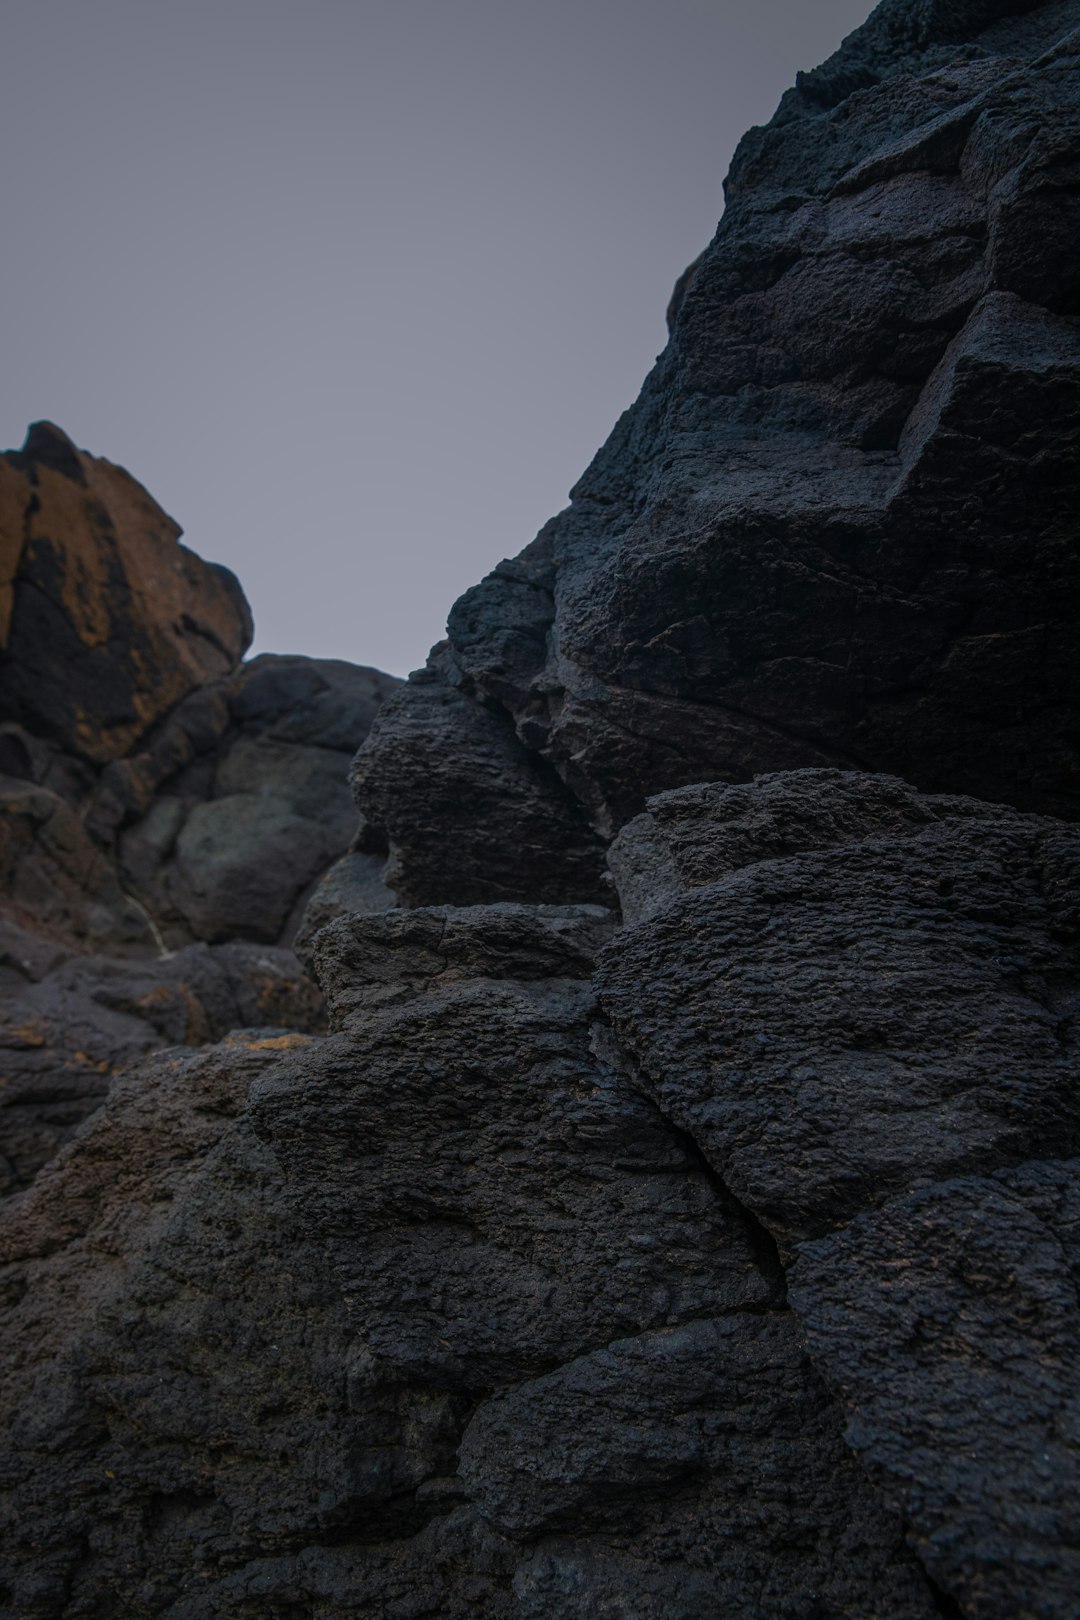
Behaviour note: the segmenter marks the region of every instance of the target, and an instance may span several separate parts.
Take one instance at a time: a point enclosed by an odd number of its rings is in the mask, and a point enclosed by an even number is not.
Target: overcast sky
[[[296,0],[29,0],[5,12],[0,87],[6,225],[0,251],[4,327],[0,447],[18,447],[31,419],[54,419],[83,447],[128,467],[183,527],[188,545],[237,571],[256,612],[256,649],[342,657],[403,673],[422,662],[456,596],[504,556],[516,553],[555,510],[638,387],[664,341],[663,311],[675,276],[712,236],[721,208],[723,176],[742,130],[768,119],[797,70],[820,62],[870,10],[870,0]]]

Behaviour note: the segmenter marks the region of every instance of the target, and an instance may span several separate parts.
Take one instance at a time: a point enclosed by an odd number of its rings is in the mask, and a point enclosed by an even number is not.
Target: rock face
[[[5,1540],[24,1579],[11,1598],[19,1615],[278,1616],[296,1605],[327,1615],[671,1616],[1068,1616],[1075,1592],[1075,1210],[1080,1119],[1076,1031],[1079,858],[1072,828],[970,800],[924,798],[897,780],[821,771],[663,795],[627,836],[655,851],[649,915],[616,931],[606,909],[508,904],[342,915],[317,932],[312,950],[332,1016],[330,1037],[233,1040],[196,1058],[158,1057],[117,1084],[96,1119],[40,1175],[6,1223],[9,1333],[25,1350],[9,1379],[14,1490]]]
[[[51,1546],[35,1568],[39,1609],[17,1588],[16,1609],[46,1613],[77,1578],[64,1612],[281,1613],[295,1592],[334,1615],[392,1612],[582,1614],[581,1594],[605,1593],[606,1613],[694,1614],[719,1601],[800,1613],[816,1590],[840,1613],[927,1616],[933,1609],[896,1515],[880,1502],[843,1444],[841,1412],[809,1366],[771,1243],[723,1189],[695,1149],[590,1043],[592,954],[612,925],[602,909],[502,906],[341,918],[321,931],[316,947],[335,1034],[272,1063],[234,1126],[214,1103],[217,1139],[196,1164],[187,1132],[172,1146],[179,1078],[164,1089],[152,1067],[116,1090],[89,1130],[37,1182],[9,1227],[9,1284],[52,1335],[54,1403],[35,1364],[13,1373],[12,1403],[36,1416],[19,1438],[18,1472],[41,1487],[20,1493],[7,1545]],[[97,1234],[184,1174],[188,1192],[139,1228],[138,1247],[122,1273]],[[182,1088],[197,1112],[235,1070],[220,1048]],[[52,1470],[37,1460],[63,1453],[68,1522],[58,1538]],[[109,1419],[72,1445],[65,1437],[109,1386]],[[131,1132],[160,1144],[133,1187]],[[109,1549],[84,1557],[83,1536],[107,1515]],[[176,1610],[169,1607],[197,1563],[208,1577]],[[93,1348],[85,1345],[87,1295],[97,1301]],[[84,1292],[67,1322],[71,1270]],[[162,1504],[148,1528],[147,1493]],[[673,1540],[689,1554],[671,1567]]]
[[[0,1611],[23,1620],[422,1620],[703,1620],[1076,1620],[1080,1541],[1080,833],[1078,823],[1076,522],[1080,312],[1076,254],[1080,0],[889,0],[738,149],[718,238],[675,288],[669,349],[559,519],[458,603],[426,670],[391,695],[372,672],[278,658],[213,673],[116,759],[96,762],[13,716],[6,844],[10,1033],[29,1101],[10,1111],[24,1184],[0,1222],[3,1547]],[[353,773],[364,819],[356,838],[329,768],[367,730]],[[325,996],[329,1032],[319,1030],[291,939]],[[87,1097],[77,1130],[53,1055]],[[148,918],[170,958],[148,955]]]
[[[383,711],[357,766],[364,812],[390,835],[402,894],[415,901],[564,898],[578,880],[561,830],[573,812],[606,840],[655,793],[701,780],[747,781],[758,771],[829,765],[897,772],[924,789],[962,792],[1072,819],[1080,806],[1076,642],[1080,363],[1076,167],[1080,154],[1076,4],[941,4],[888,0],[825,66],[801,77],[770,124],[743,139],[727,181],[724,220],[677,298],[670,341],[641,395],[574,490],[572,504],[515,560],[503,563],[452,609],[446,647]],[[459,734],[479,728],[508,740],[486,754],[504,785],[502,822],[461,795],[451,827],[431,825],[411,792],[394,791],[451,708]],[[520,859],[513,834],[516,804],[555,776],[568,792],[544,861]]]
[[[239,664],[251,634],[251,613],[235,579],[176,543],[179,531],[126,472],[78,451],[56,427],[37,423],[21,452],[0,458],[0,554],[4,558],[0,668],[0,1195],[20,1189],[100,1101],[112,1080],[134,1057],[167,1043],[203,1044],[246,1025],[317,1030],[323,1023],[322,1000],[288,948],[309,891],[355,837],[357,817],[347,782],[349,763],[393,679],[338,661],[267,655]]]
[[[99,764],[124,756],[190,692],[234,667],[252,639],[251,614],[237,580],[227,569],[209,565],[178,543],[180,530],[124,470],[83,454],[51,423],[37,423],[30,429],[22,451],[0,457],[0,718],[22,722],[34,735],[48,736],[77,758]]]

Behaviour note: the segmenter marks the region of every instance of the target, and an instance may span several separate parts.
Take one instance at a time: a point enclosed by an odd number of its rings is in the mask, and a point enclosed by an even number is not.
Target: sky
[[[6,227],[0,247],[4,363],[0,375],[0,448],[18,448],[31,420],[53,419],[82,447],[128,468],[185,530],[185,544],[239,574],[256,616],[255,650],[344,658],[403,674],[422,663],[456,597],[504,557],[517,553],[555,511],[639,388],[665,338],[664,311],[675,278],[710,240],[722,209],[722,180],[742,131],[767,120],[797,71],[822,61],[872,9],[867,0],[347,0],[36,0],[7,11],[0,69],[0,146],[5,158]]]

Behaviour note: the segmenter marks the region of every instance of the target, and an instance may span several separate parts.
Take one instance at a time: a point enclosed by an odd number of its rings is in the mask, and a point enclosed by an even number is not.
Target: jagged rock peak
[[[67,434],[54,423],[42,420],[30,425],[20,454],[25,461],[50,467],[77,482],[85,485],[86,479],[79,452]]]

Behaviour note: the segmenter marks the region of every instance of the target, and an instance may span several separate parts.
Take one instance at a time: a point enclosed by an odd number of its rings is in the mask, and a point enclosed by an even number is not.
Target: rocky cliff
[[[29,1620],[356,1620],[487,1615],[512,1620],[917,1620],[1070,1620],[1079,1613],[1080,935],[1077,496],[1080,491],[1080,2],[888,0],[739,147],[716,240],[675,287],[669,347],[559,518],[458,603],[426,669],[392,692],[368,671],[241,656],[244,619],[231,584],[184,553],[139,492],[140,544],[108,539],[130,517],[106,470],[42,428],[8,465],[15,488],[6,684],[11,1002],[33,1053],[27,1008],[86,1003],[158,1024],[125,1058],[94,1114],[30,1154],[4,1221],[5,1612]],[[80,652],[109,702],[79,714],[28,675],[20,601],[87,634],[79,563],[90,534],[109,561],[98,613],[133,614],[143,573],[172,555],[187,580],[165,642],[130,633],[118,673]],[[309,1012],[257,1022],[247,952],[282,965],[291,939],[319,983],[330,1027]],[[343,860],[352,810],[319,820],[332,773],[365,731],[353,774],[364,823]],[[174,684],[151,716],[136,670],[159,644]],[[235,987],[221,1009],[194,986],[196,961]],[[297,968],[280,967],[284,998],[311,996]],[[193,999],[204,1022],[174,1033]]]
[[[5,560],[0,612],[0,1051],[2,1055],[0,1196],[19,1190],[104,1097],[114,1076],[136,1055],[176,1041],[197,1045],[239,1028],[310,1030],[324,1026],[322,999],[288,948],[312,885],[350,848],[358,821],[347,783],[348,764],[382,699],[398,683],[378,672],[334,661],[266,655],[240,663],[251,637],[251,614],[237,581],[178,543],[179,530],[126,471],[82,453],[52,424],[33,425],[21,452],[0,457],[0,555]],[[378,896],[377,863],[354,855],[366,868]]]

